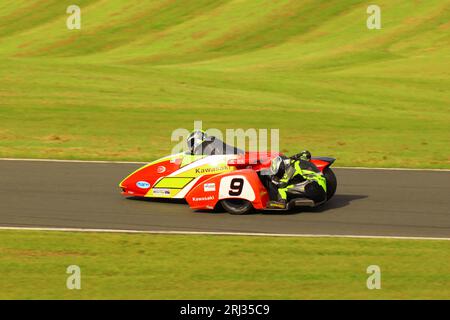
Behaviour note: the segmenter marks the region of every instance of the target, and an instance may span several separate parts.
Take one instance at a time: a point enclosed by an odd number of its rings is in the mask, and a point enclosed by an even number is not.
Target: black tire
[[[243,215],[249,213],[253,208],[251,202],[248,201],[243,199],[225,199],[227,200],[222,200],[221,203],[222,207],[229,213],[235,215]]]
[[[325,176],[327,185],[327,200],[331,199],[334,195],[336,191],[337,187],[337,180],[335,175],[331,168],[327,168],[323,170],[323,175]]]

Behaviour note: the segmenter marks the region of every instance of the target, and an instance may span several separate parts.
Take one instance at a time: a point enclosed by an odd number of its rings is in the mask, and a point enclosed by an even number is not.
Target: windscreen
[[[210,138],[206,140],[200,145],[195,148],[194,154],[199,155],[214,155],[235,154],[244,154],[245,152],[238,148],[231,146],[227,144],[221,140],[214,137],[210,137]]]

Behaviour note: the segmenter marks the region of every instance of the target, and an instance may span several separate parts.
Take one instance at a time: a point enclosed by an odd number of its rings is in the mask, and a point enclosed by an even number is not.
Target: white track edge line
[[[123,161],[91,160],[75,160],[53,159],[39,159],[17,158],[0,158],[0,161],[17,161],[40,162],[48,162],[71,163],[78,163],[109,164],[137,164],[144,165],[149,163],[152,161],[144,162]],[[333,166],[333,168],[339,169],[362,170],[375,170],[398,171],[425,171],[450,172],[450,169],[446,169],[442,168],[443,169],[435,168],[437,169],[429,168],[391,168],[369,167],[347,167]]]
[[[110,161],[104,160],[106,161],[98,160],[75,160],[53,159],[38,159],[16,158],[0,158],[0,161],[14,161],[35,162],[49,162],[70,163],[85,163],[90,164],[88,163],[97,164],[147,164],[151,162],[142,162],[120,161]]]
[[[75,228],[38,227],[10,227],[0,226],[0,230],[12,230],[35,231],[48,231],[71,232],[105,233],[137,234],[156,234],[179,235],[206,235],[239,236],[273,237],[298,237],[305,238],[309,237],[314,238],[351,238],[374,239],[387,239],[410,240],[437,240],[450,241],[450,238],[428,237],[424,237],[414,236],[410,237],[406,236],[382,236],[360,235],[342,235],[320,234],[288,234],[266,233],[235,232],[219,232],[187,231],[156,231],[134,230],[108,229]]]
[[[342,169],[361,170],[377,170],[396,171],[426,171],[445,172],[450,172],[450,169],[427,168],[390,168],[370,167],[347,167],[333,166],[332,168]]]

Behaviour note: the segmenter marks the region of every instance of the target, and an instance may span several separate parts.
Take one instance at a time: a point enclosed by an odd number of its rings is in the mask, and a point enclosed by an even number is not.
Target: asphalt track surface
[[[136,164],[11,161],[1,160],[0,165],[0,226],[9,227],[75,228],[155,231],[185,231],[296,234],[427,237],[450,238],[450,171],[430,171],[347,169],[335,169],[338,181],[338,189],[335,197],[321,208],[300,210],[287,214],[263,214],[259,213],[243,216],[235,216],[222,212],[214,213],[192,211],[187,204],[130,199],[121,196],[117,185],[122,178],[141,165]]]

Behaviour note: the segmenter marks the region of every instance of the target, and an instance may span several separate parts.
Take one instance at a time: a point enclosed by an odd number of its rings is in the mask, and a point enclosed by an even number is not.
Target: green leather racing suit
[[[281,199],[287,200],[287,191],[296,185],[300,185],[303,190],[306,197],[318,202],[325,200],[327,187],[325,178],[313,163],[303,160],[290,160],[290,165],[286,169],[284,174],[281,179],[272,181],[278,188],[278,198]]]

